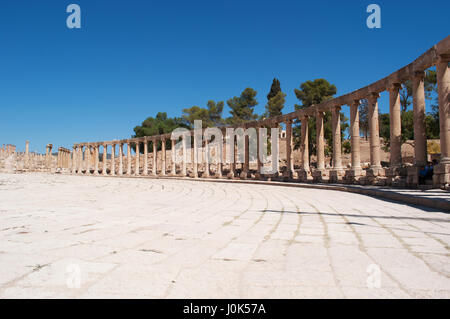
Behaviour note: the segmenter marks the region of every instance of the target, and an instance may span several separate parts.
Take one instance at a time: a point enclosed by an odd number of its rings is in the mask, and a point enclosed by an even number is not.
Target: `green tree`
[[[212,126],[212,121],[210,121],[210,119],[208,109],[199,107],[200,106],[191,106],[193,107],[183,109],[182,112],[183,112],[182,116],[184,124],[188,127],[191,128],[195,127],[194,126],[194,121],[197,120],[201,120],[203,128],[209,127]]]
[[[284,94],[281,90],[281,88],[280,83],[278,79],[274,78],[270,91],[267,96],[268,102],[265,107],[266,109],[265,113],[262,116],[262,118],[272,117],[277,116],[282,114],[282,110],[284,107],[286,94]]]
[[[210,99],[207,103],[208,113],[210,122],[215,126],[216,126],[220,125],[224,123],[224,121],[222,117],[222,114],[224,106],[224,102],[222,101],[216,102]]]
[[[194,120],[201,120],[203,128],[216,126],[222,124],[223,124],[222,114],[224,105],[224,101],[216,102],[210,99],[207,103],[207,108],[203,108],[198,106],[193,106],[190,108],[183,109],[182,117],[184,122],[187,127],[194,128]]]
[[[402,84],[402,89],[399,91],[401,107],[403,112],[407,111],[409,107],[412,103],[412,96],[413,92],[412,84],[411,80],[408,80]],[[426,70],[424,80],[424,85],[425,97],[430,100],[432,97],[432,93],[437,91],[437,84],[436,71],[432,70]]]
[[[239,97],[234,97],[228,100],[227,99],[227,104],[230,108],[231,117],[227,118],[227,123],[232,125],[236,125],[253,120],[257,119],[258,115],[253,113],[255,107],[258,103],[256,99],[257,92],[251,88],[246,88]]]
[[[141,125],[134,128],[134,134],[131,138],[140,137],[158,135],[170,133],[178,127],[187,127],[182,119],[183,118],[168,118],[166,112],[158,112],[156,117],[149,117],[143,121]],[[152,147],[151,141],[148,146]],[[160,148],[159,144],[157,148]],[[140,152],[143,152],[142,148]],[[170,142],[168,140],[168,145]],[[133,147],[134,150],[134,144]]]
[[[312,105],[321,103],[332,98],[336,94],[337,90],[335,85],[330,84],[327,80],[323,79],[317,79],[313,81],[307,81],[301,84],[299,89],[294,90],[296,96],[302,103],[302,105],[295,105],[295,108],[298,109],[306,108]]]
[[[359,125],[365,139],[366,141],[368,138],[369,124],[368,113],[369,115],[369,110],[368,103],[367,99],[364,99],[360,101],[359,112]]]
[[[333,96],[337,91],[336,87],[324,79],[317,79],[313,81],[307,81],[301,84],[300,89],[295,89],[295,93],[297,97],[302,103],[301,105],[295,104],[295,110],[302,109],[315,105],[316,105],[333,98]],[[325,150],[325,154],[328,155],[332,153],[332,117],[331,112],[325,112],[324,121],[324,137],[327,143]],[[311,117],[308,122],[309,140],[309,155],[316,154],[316,125],[315,118]],[[349,126],[348,123],[348,118],[342,113],[340,113],[341,131],[341,137],[344,138],[344,133]],[[301,128],[297,125],[294,129],[294,135],[296,146],[297,148],[299,145],[299,140]]]

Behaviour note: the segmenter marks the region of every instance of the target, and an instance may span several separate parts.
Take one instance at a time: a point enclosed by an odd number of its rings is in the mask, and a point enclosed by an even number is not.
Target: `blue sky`
[[[293,90],[306,80],[324,78],[337,86],[339,95],[349,92],[378,80],[410,62],[450,33],[450,1],[373,0],[323,1],[234,1],[155,1],[133,0],[124,1],[72,0],[1,0],[0,6],[0,144],[12,143],[23,150],[26,138],[31,141],[30,150],[43,152],[47,143],[68,148],[76,142],[111,140],[131,136],[136,125],[159,111],[165,111],[170,116],[181,116],[181,109],[194,105],[205,106],[208,100],[226,100],[241,93],[248,86],[258,91],[256,113],[263,113],[268,91],[274,77],[279,78],[283,91],[287,94],[285,112],[293,111],[296,100]],[[82,9],[82,28],[78,30],[66,28],[66,7],[71,3],[77,3]],[[381,6],[382,29],[366,28],[366,6],[374,2]],[[383,94],[380,103],[381,112],[388,109],[387,94]]]

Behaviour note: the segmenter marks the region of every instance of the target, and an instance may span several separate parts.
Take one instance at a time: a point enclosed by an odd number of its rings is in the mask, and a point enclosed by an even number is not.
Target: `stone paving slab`
[[[265,183],[217,182],[200,183],[194,180],[98,177],[40,174],[0,174],[0,298],[450,298],[450,217],[444,208],[427,208],[350,192],[300,187],[288,187]],[[409,190],[407,196],[415,196]]]

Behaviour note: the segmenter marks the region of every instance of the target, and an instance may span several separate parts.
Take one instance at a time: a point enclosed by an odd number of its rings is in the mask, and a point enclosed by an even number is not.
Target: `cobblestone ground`
[[[435,210],[414,207],[356,194],[334,191],[273,186],[134,178],[88,177],[39,174],[19,175],[0,174],[0,297],[39,298],[99,298],[318,298],[450,298],[450,263],[449,252],[450,232],[449,215]]]

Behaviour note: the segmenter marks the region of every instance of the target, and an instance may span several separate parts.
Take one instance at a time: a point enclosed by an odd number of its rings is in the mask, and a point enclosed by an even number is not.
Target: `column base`
[[[367,169],[367,174],[365,175],[375,177],[385,176],[385,169],[383,167],[379,166],[375,166],[373,167],[369,167],[371,168]]]
[[[386,170],[387,181],[386,181],[389,186],[403,187],[407,186],[407,182],[408,170],[407,168],[399,166],[395,166],[387,169]]]
[[[318,183],[320,183],[326,181],[326,178],[323,177],[327,177],[327,169],[317,169],[312,172],[313,182]]]
[[[346,184],[357,184],[359,183],[359,179],[364,176],[363,171],[361,167],[356,167],[354,168],[353,168],[346,170],[343,179]]]
[[[380,166],[373,167],[369,168],[366,172],[366,176],[365,177],[360,179],[360,184],[365,185],[369,185],[384,186],[387,184],[387,180],[385,177],[385,169],[384,169]]]
[[[249,171],[242,171],[240,174],[240,179],[246,179],[250,177],[250,175]]]
[[[343,168],[333,168],[329,173],[329,182],[332,183],[336,183],[342,181],[344,176],[345,176],[345,172]]]
[[[283,180],[292,180],[293,178],[293,172],[291,170],[287,170],[283,172],[282,175]]]
[[[309,177],[311,177],[311,172],[307,170],[303,169],[302,169],[297,172],[298,176],[298,180],[302,182],[308,182]]]
[[[446,190],[450,190],[450,163],[440,163],[433,168],[433,185],[436,187]]]

